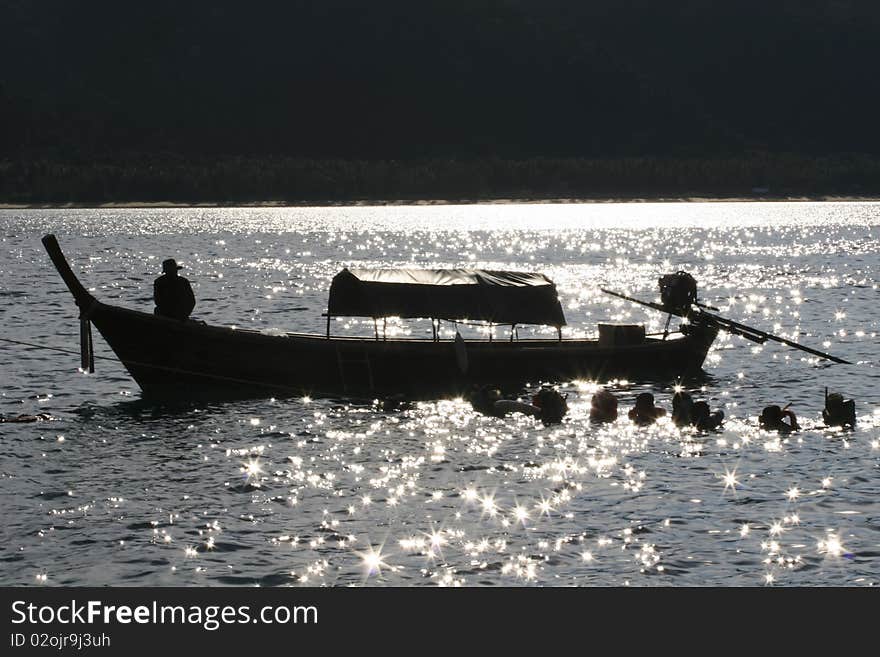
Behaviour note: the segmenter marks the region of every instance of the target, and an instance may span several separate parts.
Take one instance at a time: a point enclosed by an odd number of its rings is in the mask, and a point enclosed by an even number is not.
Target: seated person
[[[777,405],[772,405],[764,408],[759,418],[759,423],[762,428],[769,431],[778,431],[782,433],[788,433],[800,429],[794,413],[788,409],[788,404],[785,408],[781,408]]]
[[[591,403],[590,420],[596,422],[612,422],[616,420],[618,416],[618,400],[609,390],[601,389],[592,396]]]
[[[675,393],[672,399],[672,419],[676,426],[681,427],[692,425],[692,419],[694,403],[690,394],[684,391],[680,391]]]
[[[185,278],[178,275],[178,271],[183,268],[173,259],[166,259],[162,264],[163,274],[154,281],[154,298],[156,306],[154,314],[184,321],[188,319],[195,305],[195,298],[189,281]]]
[[[826,426],[855,427],[856,419],[854,400],[845,400],[841,394],[837,393],[833,393],[829,395],[826,395],[825,408],[822,413],[823,420]]]
[[[642,393],[637,396],[634,408],[629,411],[628,416],[630,420],[640,425],[646,425],[654,423],[658,418],[666,415],[666,410],[660,407],[654,406],[654,396],[650,393]]]
[[[699,431],[707,431],[716,429],[722,424],[724,417],[724,412],[720,410],[714,412],[710,412],[710,407],[708,403],[704,401],[697,401],[693,406],[691,422]]]
[[[548,387],[543,387],[532,399],[533,405],[539,409],[538,416],[544,424],[553,424],[562,422],[563,417],[567,414],[568,408],[566,398],[556,390]]]

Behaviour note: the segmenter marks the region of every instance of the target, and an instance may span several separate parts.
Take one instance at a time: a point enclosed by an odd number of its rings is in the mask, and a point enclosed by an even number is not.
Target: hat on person
[[[176,260],[172,258],[164,260],[162,264],[162,269],[163,273],[169,273],[174,272],[183,268],[182,266],[177,264]]]

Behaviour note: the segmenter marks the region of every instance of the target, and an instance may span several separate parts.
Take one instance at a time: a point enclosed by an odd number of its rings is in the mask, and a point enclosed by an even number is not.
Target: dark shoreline
[[[478,158],[431,158],[408,160],[363,160],[229,155],[191,158],[167,154],[133,153],[71,159],[48,156],[24,156],[0,161],[0,207],[242,207],[508,203],[676,202],[688,201],[794,201],[873,200],[880,198],[880,157],[851,153],[817,156],[782,153],[750,152],[717,157],[529,158],[524,159]]]
[[[841,203],[880,202],[880,195],[856,196],[852,195],[742,196],[714,196],[710,195],[680,196],[632,197],[616,196],[557,198],[489,198],[431,199],[374,199],[283,201],[221,202],[144,202],[140,201],[96,203],[0,203],[0,210],[73,209],[165,209],[208,208],[276,208],[299,207],[335,207],[485,205],[540,204],[673,203],[777,203],[818,202]]]

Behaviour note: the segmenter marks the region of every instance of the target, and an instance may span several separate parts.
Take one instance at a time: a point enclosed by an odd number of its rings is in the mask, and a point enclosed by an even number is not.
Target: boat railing
[[[594,335],[577,335],[564,338],[560,341],[557,337],[520,337],[513,341],[506,339],[502,340],[476,339],[467,339],[468,344],[520,344],[543,345],[565,343],[582,343],[587,342],[598,343],[598,337]],[[441,336],[436,340],[431,337],[397,336],[390,336],[385,339],[381,339],[377,342],[400,343],[455,343],[455,336]],[[327,340],[326,335],[315,333],[296,332],[272,333],[265,333],[259,330],[238,328],[238,330],[276,337],[286,337],[302,339],[312,339]],[[365,341],[376,342],[375,336],[353,335],[332,335],[330,339],[336,341]],[[662,338],[663,333],[652,333],[645,336],[651,343]],[[684,337],[680,331],[672,331],[669,336]]]
[[[475,327],[488,329],[488,342],[494,342],[494,328],[499,327],[510,327],[510,333],[509,342],[519,341],[519,324],[497,324],[490,322],[476,322],[466,319],[451,320],[432,317],[430,318],[410,318],[414,319],[430,319],[432,328],[432,341],[437,342],[442,341],[440,330],[441,321],[445,321],[453,324],[457,335],[459,325]],[[373,317],[374,331],[374,337],[376,341],[387,341],[387,323],[388,317]],[[331,320],[337,317],[342,317],[342,315],[335,315],[325,312],[320,315],[326,319],[326,339],[331,339]],[[557,331],[557,336],[554,341],[563,342],[562,326],[553,326]],[[380,318],[382,322],[382,330],[380,338],[379,323]],[[455,336],[449,338],[454,340]]]

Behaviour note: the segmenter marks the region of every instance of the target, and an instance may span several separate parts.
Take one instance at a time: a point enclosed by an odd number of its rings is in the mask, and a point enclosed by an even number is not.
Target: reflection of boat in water
[[[343,391],[353,393],[402,392],[415,395],[425,391],[459,392],[471,384],[586,379],[601,381],[616,378],[667,380],[699,372],[719,328],[711,323],[684,323],[681,332],[662,337],[645,336],[643,327],[600,327],[600,339],[562,339],[563,315],[553,282],[539,274],[469,270],[343,270],[331,285],[327,335],[289,333],[278,335],[172,319],[101,303],[75,277],[52,234],[42,240],[53,262],[81,309],[84,352],[90,352],[89,322],[95,326],[147,396],[182,398],[276,396]],[[330,315],[422,317],[449,319],[467,317],[502,324],[544,324],[559,328],[558,339],[445,340],[435,339],[385,339],[378,333],[369,339],[330,336]]]

